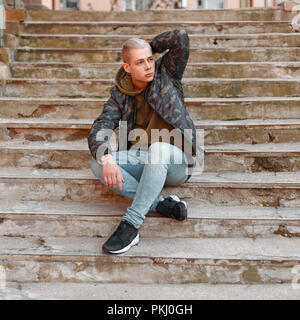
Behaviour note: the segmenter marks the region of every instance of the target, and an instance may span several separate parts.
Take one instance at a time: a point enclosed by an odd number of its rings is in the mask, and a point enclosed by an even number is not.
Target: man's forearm
[[[176,49],[185,47],[189,45],[189,43],[186,38],[186,32],[183,30],[179,30],[175,29],[177,30],[167,31],[162,33],[154,37],[150,43],[149,43],[152,49],[153,53],[159,53],[163,52],[168,49]]]
[[[170,76],[177,80],[181,80],[187,64],[189,56],[189,38],[187,33],[183,30],[175,30],[164,32],[158,35],[149,43],[152,49],[153,54],[157,53],[161,53],[168,49],[170,51],[163,56],[163,62],[165,66],[168,71]]]

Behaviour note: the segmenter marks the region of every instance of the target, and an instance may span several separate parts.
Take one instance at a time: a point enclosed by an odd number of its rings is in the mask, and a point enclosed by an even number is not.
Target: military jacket
[[[181,81],[189,58],[189,38],[185,30],[174,30],[160,33],[149,43],[152,49],[153,54],[158,53],[162,53],[167,50],[169,51],[155,61],[155,71],[154,78],[144,91],[144,97],[150,106],[156,112],[169,124],[181,131],[190,147],[186,149],[190,150],[189,160],[193,156],[197,157],[199,164],[203,162],[204,151],[197,144],[196,130],[192,120],[189,115],[184,102],[184,95]],[[109,139],[114,129],[118,127],[120,121],[126,121],[127,125],[127,137],[132,129],[135,127],[137,104],[134,96],[130,96],[120,92],[116,85],[109,90],[111,95],[107,102],[104,104],[102,113],[95,119],[90,130],[88,138],[88,143],[90,151],[94,159],[97,159],[104,154],[112,152]],[[130,149],[131,144],[128,140],[125,149]]]

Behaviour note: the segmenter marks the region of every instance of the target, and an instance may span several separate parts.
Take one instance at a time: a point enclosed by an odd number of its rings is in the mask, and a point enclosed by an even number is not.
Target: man
[[[185,108],[181,81],[189,56],[189,38],[185,30],[174,30],[162,33],[156,37],[149,43],[141,39],[131,38],[124,43],[122,49],[123,65],[116,74],[115,85],[110,89],[111,96],[105,104],[102,113],[93,123],[88,139],[89,146],[92,156],[91,168],[96,177],[106,186],[117,193],[133,200],[117,229],[105,243],[102,248],[105,253],[123,253],[139,242],[139,229],[142,225],[148,210],[155,210],[162,215],[182,221],[187,218],[187,204],[174,195],[164,198],[161,194],[164,185],[180,185],[189,179],[195,163],[192,157],[196,155],[196,131],[192,121]],[[113,152],[109,141],[113,131],[117,127],[124,132],[120,133],[119,151]],[[155,61],[153,53],[161,53],[169,49],[167,53]],[[156,133],[173,133],[164,135],[169,139],[166,143],[163,137]],[[125,125],[125,129],[121,128],[121,124]]]

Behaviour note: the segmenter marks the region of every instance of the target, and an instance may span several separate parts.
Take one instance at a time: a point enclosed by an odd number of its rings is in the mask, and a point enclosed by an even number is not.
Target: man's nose
[[[150,68],[150,64],[147,60],[146,62],[146,69],[149,69]]]

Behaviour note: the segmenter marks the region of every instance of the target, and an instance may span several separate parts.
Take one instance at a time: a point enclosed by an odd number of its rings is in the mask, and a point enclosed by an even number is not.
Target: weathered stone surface
[[[218,238],[258,238],[277,236],[293,238],[300,238],[300,209],[238,206],[217,206],[204,204],[200,201],[188,200],[188,220],[181,222],[160,216],[155,212],[149,212],[140,232],[142,238]],[[109,236],[116,229],[122,216],[131,202],[130,200],[120,203],[103,201],[98,203],[74,203],[66,201],[57,202],[41,201],[12,201],[2,200],[0,215],[0,235],[10,237],[25,237],[29,236],[48,237],[95,237],[100,238]]]
[[[296,119],[300,118],[300,97],[268,97],[226,98],[190,98],[186,97],[185,102],[190,114],[195,121],[200,120],[233,120],[256,119]],[[28,119],[32,118],[51,119],[93,119],[100,115],[104,104],[109,97],[96,99],[90,98],[67,99],[59,98],[41,98],[5,97],[0,97],[0,117],[3,119]]]
[[[192,63],[188,64],[184,76],[186,78],[229,78],[233,79],[238,78],[261,78],[274,79],[279,78],[283,79],[285,78],[290,79],[294,78],[298,79],[300,74],[299,71],[299,66],[298,62],[291,63],[289,62],[255,62],[249,63],[251,62],[215,63],[211,63]]]
[[[25,142],[25,143],[29,141],[44,142],[70,141],[82,143],[87,140],[89,129],[83,128],[74,128],[76,129],[68,128],[49,128],[41,128],[38,126],[30,128],[22,126],[18,128],[18,127],[13,126],[9,128],[0,128],[0,140],[8,141]]]
[[[0,61],[4,63],[5,64],[9,64],[10,60],[9,51],[9,49],[5,48],[0,48]]]
[[[277,62],[245,63],[188,63],[183,78],[257,78],[289,79],[300,78],[300,62]],[[69,63],[24,63],[13,63],[11,66],[11,72],[13,78],[64,79],[114,79],[116,73],[122,64],[120,63],[98,63],[91,64]]]
[[[111,81],[101,80],[88,81],[84,80],[59,80],[44,80],[10,79],[6,81],[5,90],[5,96],[22,97],[26,96],[31,97],[46,97],[44,96],[53,97],[89,97],[102,98],[108,95],[111,85]]]
[[[291,33],[241,34],[206,35],[206,34],[201,35],[189,33],[190,47],[209,47],[213,48],[224,47],[282,47],[294,47],[300,45],[300,35]],[[121,48],[124,41],[131,37],[128,35],[73,35],[64,35],[66,34],[59,35],[55,34],[43,35],[22,34],[20,37],[20,46],[36,48],[100,48],[104,47],[117,48]],[[154,36],[144,35],[139,35],[144,39],[150,42]]]
[[[84,119],[96,118],[101,112],[104,104],[107,99],[80,99],[42,98],[36,98],[8,97],[0,97],[0,118],[5,119],[9,118],[16,119],[26,119],[30,118],[51,119]]]
[[[1,167],[26,167],[46,169],[74,169],[89,168],[91,156],[89,150],[82,150],[78,149],[73,151],[67,148],[55,149],[46,149],[41,147],[36,149],[27,148],[24,145],[24,148],[6,148],[0,149],[0,153],[1,157],[0,164]]]
[[[17,21],[6,21],[6,23],[4,33],[7,37],[7,35],[12,35],[19,36],[23,31],[23,27],[21,23]]]
[[[300,102],[299,98],[261,97],[249,97],[247,98],[218,98],[198,99],[186,98],[186,103],[189,109],[190,115],[196,120],[233,120],[256,119],[296,119],[300,117]]]
[[[300,300],[300,290],[296,290],[289,284],[249,284],[245,285],[237,284],[206,284],[202,283],[178,284],[132,284],[126,283],[124,284],[78,283],[15,283],[8,283],[4,292],[0,292],[0,299],[5,300],[71,300],[145,300],[153,300],[153,297],[158,300],[165,300],[167,295],[170,300]]]
[[[205,144],[211,145],[220,144],[244,143],[251,144],[273,143],[296,142],[300,142],[299,137],[300,132],[298,128],[292,125],[290,126],[277,126],[273,124],[272,126],[254,126],[248,125],[233,126],[231,127],[224,124],[224,128],[221,124],[219,127],[210,128],[207,123],[205,127],[204,137]],[[197,128],[204,128],[198,124]]]
[[[273,48],[267,48],[253,47],[251,48],[203,48],[199,49],[195,48],[190,48],[190,53],[189,62],[197,63],[202,62],[245,62],[286,61],[290,62],[295,61],[300,61],[300,47],[290,47],[285,48],[281,47],[275,49]],[[119,48],[103,49],[62,49],[54,48],[50,49],[36,48],[18,48],[15,53],[15,61],[22,61],[40,62],[45,61],[49,62],[98,63],[110,63],[121,62],[121,53]]]
[[[17,8],[19,9],[12,8],[10,9],[6,8],[5,13],[5,18],[6,22],[9,21],[24,21],[25,15],[24,7],[22,8]],[[17,1],[20,3],[23,1]]]
[[[243,205],[277,207],[281,206],[286,207],[295,204],[295,207],[299,207],[299,203],[295,202],[300,197],[299,173],[291,172],[280,172],[274,173],[270,172],[256,173],[210,173],[206,172],[197,177],[192,177],[189,182],[179,186],[167,186],[162,190],[163,195],[176,194],[180,197],[188,199],[194,199],[201,200],[206,203],[233,205]],[[71,170],[55,169],[49,170],[20,168],[0,168],[1,174],[0,188],[1,192],[0,199],[32,200],[37,201],[43,200],[50,201],[62,201],[97,202],[114,198],[114,201],[121,201],[125,198],[118,195],[105,186],[94,176],[90,170]]]
[[[294,246],[300,240],[275,238],[269,239],[222,239],[164,239],[140,239],[140,244],[131,249],[131,251],[116,257],[104,255],[98,252],[104,240],[93,238],[67,238],[63,239],[34,237],[22,240],[14,238],[2,237],[1,244],[5,243],[5,247],[1,250],[0,261],[6,272],[7,281],[52,282],[70,281],[75,282],[100,282],[167,283],[189,283],[193,282],[210,283],[291,283],[293,276],[292,269],[299,264],[299,257],[298,246]],[[22,249],[22,255],[17,254]],[[189,251],[185,250],[188,245]]]
[[[226,97],[231,98],[238,97],[261,96],[296,97],[300,97],[300,81],[296,79],[259,79],[261,78],[245,79],[193,78],[186,78],[182,80],[184,95],[192,98],[199,97]],[[110,79],[94,80],[56,79],[8,79],[5,83],[4,96],[22,97],[26,96],[31,97],[68,97],[72,98],[76,97],[85,98],[83,97],[103,98],[109,96],[110,88],[114,85],[114,81]]]
[[[26,10],[26,21],[180,21],[184,20],[199,21],[280,21],[289,21],[293,16],[293,13],[284,11],[279,8],[254,8],[246,9],[228,10],[224,9],[216,10],[172,10],[149,10],[137,13],[133,11],[119,12],[96,12],[88,11],[84,12],[68,11],[56,11],[30,10]]]
[[[289,79],[249,79],[221,79],[217,78],[213,79],[208,79],[190,78],[183,81],[183,88],[185,96],[194,97],[231,97],[266,96],[300,96],[300,81],[296,79],[295,80]]]
[[[206,154],[205,161],[204,172],[296,172],[300,171],[300,148],[299,143],[281,144],[268,143],[270,144],[259,144],[250,145],[246,144],[238,145],[219,145],[205,146]],[[38,135],[36,131],[30,138],[36,137],[40,137],[40,142],[36,141],[34,142],[24,141],[17,143],[17,138],[22,137],[20,135],[9,142],[4,142],[0,143],[0,167],[24,167],[40,169],[90,169],[91,156],[85,139],[80,144],[77,140],[75,145],[72,140],[59,143],[54,143],[42,141],[42,135]],[[23,138],[28,138],[26,133]]]
[[[205,171],[208,172],[224,172],[228,171],[241,172],[251,172],[272,171],[270,172],[292,171],[296,172],[300,170],[299,153],[298,154],[299,146],[297,143],[295,145],[291,144],[271,144],[237,145],[232,145],[206,146]]]
[[[274,119],[266,120],[259,120],[222,121],[208,120],[194,122],[197,130],[204,130],[204,145],[214,145],[238,143],[253,144],[271,143],[300,142],[299,130],[300,124],[299,120],[278,120]],[[35,141],[53,142],[66,141],[72,141],[82,143],[87,139],[88,133],[93,122],[93,119],[67,119],[63,120],[59,119],[41,119],[37,118],[31,119],[0,119],[0,140],[5,141],[11,141],[15,138],[18,142]]]
[[[0,80],[4,80],[9,78],[11,77],[9,67],[5,64],[2,62],[0,62]]]
[[[264,33],[279,32],[283,33],[292,31],[291,27],[287,21],[263,21],[215,22],[193,22],[189,21],[165,22],[81,22],[36,22],[24,21],[24,32],[34,34],[87,34],[132,35],[144,35],[148,34],[155,35],[164,32],[167,28],[168,30],[177,29],[183,29],[189,34],[217,34],[256,33]]]

